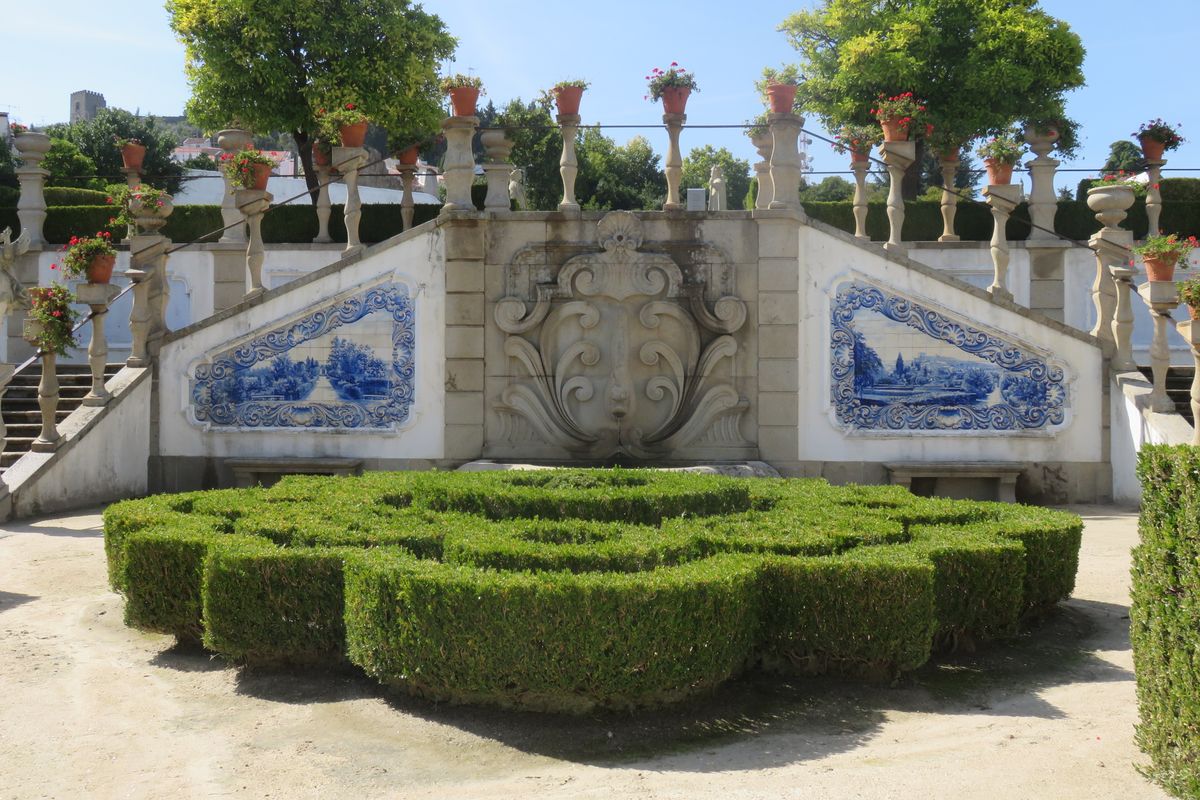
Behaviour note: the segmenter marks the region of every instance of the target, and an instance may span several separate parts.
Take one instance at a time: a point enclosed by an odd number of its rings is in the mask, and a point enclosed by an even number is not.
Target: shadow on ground
[[[24,604],[38,599],[38,596],[2,591],[0,591],[0,613],[17,607]]]

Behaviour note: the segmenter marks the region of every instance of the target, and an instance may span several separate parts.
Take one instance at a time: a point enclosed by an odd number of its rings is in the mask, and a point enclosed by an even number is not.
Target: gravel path
[[[1136,542],[1136,515],[1109,508],[1076,508],[1088,519],[1076,596],[1017,642],[929,665],[893,687],[872,687],[824,679],[792,682],[759,676],[737,681],[709,699],[655,714],[564,718],[440,706],[392,696],[361,675],[235,670],[201,652],[174,647],[170,638],[143,634],[123,627],[121,599],[107,590],[98,514],[81,514],[6,526],[0,537],[0,798],[177,798],[244,797],[305,798],[771,798],[1120,798],[1124,800],[1167,797],[1136,771],[1144,759],[1132,742],[1136,713],[1128,624],[1129,550]]]

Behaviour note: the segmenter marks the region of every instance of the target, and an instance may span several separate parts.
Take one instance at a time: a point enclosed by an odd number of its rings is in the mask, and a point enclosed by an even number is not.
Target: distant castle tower
[[[86,121],[94,119],[100,109],[106,108],[107,104],[104,97],[101,93],[87,90],[82,90],[71,93],[69,122]]]

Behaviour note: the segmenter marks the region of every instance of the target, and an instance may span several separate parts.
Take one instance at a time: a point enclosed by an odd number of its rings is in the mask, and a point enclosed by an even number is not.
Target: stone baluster
[[[993,297],[1011,302],[1014,296],[1008,286],[1008,270],[1010,255],[1006,232],[1007,223],[1011,214],[1021,199],[1021,189],[1020,185],[1004,184],[992,184],[983,189],[994,220],[993,232],[990,242],[990,248],[994,269],[994,279],[988,290]]]
[[[106,405],[111,397],[105,386],[105,373],[108,351],[105,327],[106,317],[109,305],[120,291],[116,285],[110,284],[78,283],[75,287],[76,298],[78,302],[88,305],[91,311],[92,334],[88,349],[92,380],[91,391],[81,400],[84,406],[97,407]]]
[[[48,170],[43,169],[40,165],[50,147],[49,137],[44,134],[27,131],[14,137],[14,144],[23,163],[15,169],[20,187],[20,195],[18,201],[17,212],[23,234],[27,231],[29,245],[40,246],[46,243],[43,232],[47,211],[43,188],[45,180],[49,174]]]
[[[444,171],[443,180],[446,191],[446,201],[443,207],[443,212],[454,211],[476,211],[471,194],[471,186],[473,181],[475,164],[472,146],[472,141],[479,119],[474,116],[467,117],[453,116],[443,121],[442,126],[446,138],[447,148],[444,158]]]
[[[1099,339],[1109,354],[1113,348],[1114,312],[1117,302],[1117,290],[1110,268],[1127,266],[1130,260],[1133,237],[1131,232],[1118,227],[1135,201],[1133,191],[1127,186],[1114,185],[1089,189],[1087,200],[1089,206],[1104,227],[1089,238],[1089,246],[1096,252],[1097,262],[1096,277],[1091,291],[1097,319],[1090,334]]]
[[[403,190],[401,206],[402,229],[406,231],[412,227],[414,215],[414,198],[413,193],[416,165],[401,164],[396,167],[400,173]]]
[[[30,447],[35,452],[46,453],[53,452],[61,445],[61,437],[57,429],[57,409],[60,397],[60,387],[56,372],[57,353],[43,350],[39,353],[42,363],[42,372],[37,391],[39,408],[42,422],[41,431]],[[23,336],[27,342],[36,347],[42,331],[42,324],[37,320],[28,317],[24,323]]]
[[[318,235],[312,240],[316,243],[328,243],[333,241],[329,231],[329,222],[331,215],[331,205],[329,187],[332,171],[329,164],[315,164],[319,185],[316,207],[316,213],[318,221]]]
[[[1167,376],[1170,363],[1170,347],[1168,341],[1169,325],[1174,322],[1171,313],[1178,305],[1179,301],[1175,281],[1147,281],[1137,290],[1152,312],[1155,326],[1150,352],[1153,378],[1153,389],[1149,399],[1151,410],[1161,413],[1173,413],[1175,409],[1174,404],[1167,395],[1166,386]]]
[[[344,209],[344,222],[347,234],[347,243],[344,253],[348,255],[362,249],[359,231],[361,216],[361,201],[358,183],[358,171],[367,164],[368,156],[367,149],[360,147],[345,147],[337,146],[332,149],[333,167],[342,175],[347,194]]]
[[[1167,164],[1166,159],[1146,160],[1146,167],[1149,178],[1145,205],[1148,222],[1148,230],[1147,237],[1161,235],[1160,219],[1163,205],[1160,185],[1162,168]]]
[[[1061,162],[1049,156],[1059,135],[1056,130],[1040,131],[1034,126],[1026,126],[1024,133],[1025,140],[1036,157],[1027,164],[1030,172],[1031,186],[1029,198],[1029,214],[1033,226],[1029,236],[1030,240],[1055,239],[1055,216],[1058,208],[1054,185],[1055,172]]]
[[[770,113],[768,118],[772,139],[772,148],[770,162],[770,171],[773,188],[773,197],[769,209],[800,209],[799,193],[802,174],[802,163],[799,151],[798,142],[804,119],[798,115],[790,113]]]
[[[141,170],[137,168],[132,168],[122,167],[121,172],[125,175],[126,185],[131,191],[142,184]],[[137,233],[135,223],[131,220],[128,224],[125,239],[125,243],[131,240]]]
[[[1191,385],[1190,402],[1193,418],[1194,431],[1192,444],[1200,447],[1200,320],[1189,319],[1176,323],[1176,328],[1190,346],[1192,350],[1195,368],[1193,381]]]
[[[956,242],[960,240],[959,236],[955,234],[955,221],[957,209],[958,195],[955,190],[955,177],[960,163],[957,153],[953,156],[939,159],[941,174],[943,183],[940,206],[943,222],[943,233],[938,237],[938,242]]]
[[[1115,348],[1112,360],[1112,369],[1117,372],[1137,371],[1137,366],[1132,356],[1132,346],[1131,342],[1134,320],[1131,298],[1134,290],[1133,277],[1137,271],[1126,261],[1109,267],[1116,289],[1116,304],[1112,326],[1112,331]]]
[[[774,198],[774,193],[770,170],[770,162],[772,154],[772,135],[768,130],[758,133],[754,133],[751,137],[751,141],[761,160],[755,164],[754,168],[758,182],[758,187],[755,204],[755,209],[768,209]]]
[[[0,405],[2,405],[4,396],[8,389],[15,370],[15,366],[11,364],[0,364]],[[6,445],[7,431],[5,422],[2,415],[0,415],[0,452],[3,452]],[[1,494],[4,489],[0,489]]]
[[[907,249],[902,240],[902,232],[905,215],[905,208],[902,192],[902,183],[905,172],[915,160],[916,152],[916,141],[885,141],[881,146],[881,155],[890,175],[890,187],[887,202],[887,212],[890,228],[889,240],[883,245],[888,251],[904,253]]]
[[[151,359],[157,356],[162,340],[169,331],[166,321],[166,313],[169,300],[169,284],[166,267],[171,240],[159,233],[173,210],[173,199],[169,196],[163,196],[161,205],[147,207],[136,203],[130,205],[134,215],[136,234],[130,242],[131,267],[144,273],[145,293],[146,357]]]
[[[244,217],[237,209],[234,197],[236,187],[224,172],[225,191],[220,208],[225,229],[220,239],[221,242],[235,242],[239,243],[247,241],[246,227],[240,223],[244,222]],[[217,143],[225,155],[231,157],[241,150],[251,147],[253,143],[253,136],[247,131],[234,128],[220,131],[217,136]]]
[[[851,168],[854,174],[855,186],[852,209],[855,222],[855,237],[864,240],[870,240],[867,231],[868,206],[866,180],[870,165],[869,152],[861,157],[857,154],[852,155]]]
[[[132,368],[142,368],[150,366],[150,359],[148,351],[148,336],[151,325],[151,312],[149,300],[151,272],[132,266],[125,274],[133,284],[133,303],[130,316],[131,342],[131,351],[125,365]]]
[[[680,134],[683,126],[686,122],[686,114],[678,113],[664,113],[662,118],[667,130],[669,139],[668,148],[664,165],[667,184],[667,197],[662,209],[668,211],[683,210],[685,206],[680,199],[680,187],[682,175],[682,159],[679,142]]]
[[[262,281],[262,269],[265,258],[265,251],[261,231],[262,217],[270,207],[273,196],[265,190],[247,189],[238,189],[236,193],[236,202],[238,210],[246,217],[249,230],[249,238],[246,252],[248,288],[244,298],[249,299],[264,292]],[[349,238],[350,214],[347,210],[347,229]],[[357,218],[355,218],[355,238],[357,238]],[[348,198],[347,209],[350,204]]]
[[[560,172],[564,189],[563,199],[558,206],[559,212],[579,212],[580,208],[575,195],[575,185],[578,172],[578,165],[576,153],[576,133],[581,120],[580,115],[566,115],[560,114],[556,116],[562,130],[563,148],[560,160]]]
[[[509,178],[513,168],[508,161],[514,144],[508,139],[506,130],[500,129],[488,129],[481,134],[481,143],[484,148],[486,161],[483,166],[487,184],[487,192],[485,198],[485,211],[507,211],[511,209],[511,201],[509,193]],[[571,176],[571,198],[573,199],[574,174]],[[572,146],[571,154],[574,159],[573,134],[570,142]],[[577,203],[574,207],[578,209]]]

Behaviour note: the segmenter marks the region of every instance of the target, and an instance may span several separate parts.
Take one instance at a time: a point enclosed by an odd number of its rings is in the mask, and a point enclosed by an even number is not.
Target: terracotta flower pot
[[[331,154],[323,150],[322,144],[319,140],[312,143],[312,158],[315,166],[328,167],[332,164]]]
[[[670,86],[663,89],[661,93],[661,98],[664,112],[671,114],[681,114],[685,113],[687,101],[691,93],[691,87]]]
[[[368,121],[364,121],[350,125],[340,127],[341,146],[345,147],[362,147],[365,141],[368,127]]]
[[[555,97],[558,114],[566,116],[573,115],[578,115],[580,107],[582,95],[584,91],[584,87],[571,86],[560,87],[555,90]]]
[[[865,163],[870,161],[870,148],[864,151],[852,149],[851,154],[852,163]]]
[[[455,116],[464,117],[475,116],[477,103],[480,92],[478,88],[464,86],[450,89],[449,93],[453,110]]]
[[[888,118],[879,119],[885,141],[896,142],[907,141],[909,137],[908,126],[896,120]]]
[[[122,146],[121,152],[124,169],[140,171],[142,169],[146,152],[145,146],[133,143],[128,143]]]
[[[989,184],[996,185],[1006,185],[1011,183],[1014,166],[1012,163],[1003,163],[988,159],[986,163]]]
[[[1196,320],[1200,319],[1200,309],[1195,306],[1189,305],[1186,307],[1188,308],[1189,316],[1191,320]]]
[[[99,255],[92,258],[86,269],[86,279],[88,283],[95,284],[105,284],[110,283],[116,260],[116,255]]]
[[[253,179],[253,184],[250,188],[261,191],[266,189],[272,168],[272,165],[256,163],[252,165]]]
[[[767,88],[768,99],[771,112],[789,114],[794,111],[795,99],[798,87],[793,84],[770,84]]]
[[[1140,143],[1145,159],[1149,161],[1155,161],[1162,160],[1165,150],[1165,143],[1156,140],[1148,136],[1143,135],[1139,137]]]
[[[397,153],[397,159],[399,164],[409,166],[417,164],[419,153],[419,146],[413,145]]]
[[[1176,259],[1165,259],[1157,257],[1145,256],[1143,260],[1148,280],[1153,281],[1169,281],[1173,280],[1176,266]]]

